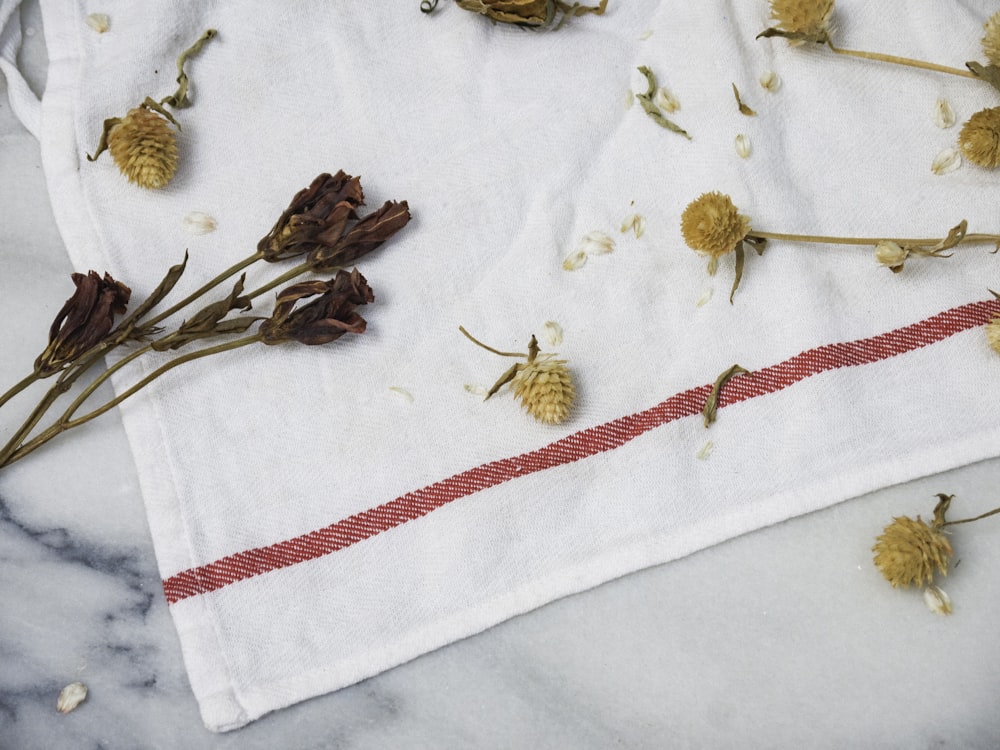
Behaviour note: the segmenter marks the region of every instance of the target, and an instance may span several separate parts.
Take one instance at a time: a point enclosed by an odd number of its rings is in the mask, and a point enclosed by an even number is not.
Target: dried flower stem
[[[975,79],[979,77],[970,71],[914,59],[881,53],[846,49],[836,47],[828,40],[827,45],[833,53],[849,56],[924,69]]]
[[[269,291],[294,279],[311,270],[310,264],[307,262],[298,265],[294,267],[258,288],[250,292],[246,295],[248,299],[253,299]],[[338,269],[330,268],[331,272]]]
[[[883,241],[895,242],[901,245],[925,245],[939,243],[942,238],[905,238],[843,237],[808,235],[765,232],[754,229],[747,236],[770,240],[781,240],[805,242],[828,244],[853,245],[874,245]],[[959,244],[991,242],[1000,243],[1000,234],[966,234]]]
[[[0,467],[8,465],[24,457],[65,431],[86,423],[112,409],[159,377],[177,366],[212,355],[233,350],[262,341],[259,333],[249,336],[180,355],[161,366],[143,378],[134,385],[109,401],[84,415],[75,419],[70,418],[86,397],[82,394],[57,422],[25,444],[12,447],[9,443],[0,454]],[[122,365],[148,350],[150,347],[139,350],[117,364]],[[96,381],[88,389],[90,395],[100,383]],[[110,375],[110,370],[97,379],[102,382]]]
[[[960,524],[974,522],[993,515],[1000,514],[1000,507],[975,517],[970,518],[944,522],[941,527],[945,527]]]
[[[529,353],[519,352],[502,352],[485,344],[474,337],[462,326],[459,326],[459,330],[470,340],[477,345],[484,349],[500,356],[513,357],[528,357]]]

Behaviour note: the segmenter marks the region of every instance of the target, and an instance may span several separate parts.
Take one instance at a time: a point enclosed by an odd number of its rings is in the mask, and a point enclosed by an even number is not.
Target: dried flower
[[[937,98],[933,113],[933,119],[935,123],[939,128],[946,129],[952,127],[956,122],[956,118],[955,113],[949,102],[943,98]]]
[[[1000,66],[1000,11],[997,11],[990,17],[984,25],[985,35],[982,41],[982,47],[989,61],[993,65]]]
[[[86,16],[85,23],[92,29],[98,33],[104,33],[108,31],[110,27],[110,20],[107,14],[99,13],[91,13]]]
[[[570,4],[561,0],[456,0],[457,4],[463,9],[482,14],[494,21],[528,27],[545,27],[552,24],[558,11],[563,15],[556,27],[560,26],[570,17],[591,13],[602,15],[605,11],[607,0],[601,0],[597,6],[581,6],[579,2]],[[432,0],[424,12],[428,12],[436,6],[438,0]]]
[[[963,126],[959,134],[959,145],[966,158],[978,165],[990,168],[1000,166],[1000,107],[995,107],[982,110],[974,114]]]
[[[308,281],[292,285],[279,293],[272,316],[261,323],[259,330],[261,340],[268,345],[291,341],[311,345],[324,344],[332,341],[347,333],[362,334],[366,328],[366,321],[355,312],[355,307],[374,301],[373,292],[358,269],[349,272],[341,270],[329,281]],[[299,303],[310,297],[316,298],[298,308]]]
[[[919,516],[914,520],[906,516],[896,517],[884,530],[872,548],[875,553],[874,563],[893,587],[915,585],[919,586],[933,581],[935,568],[946,576],[948,571],[948,560],[953,553],[950,543],[940,528],[944,524],[943,514],[929,527]]]
[[[105,122],[107,148],[119,170],[130,182],[147,189],[159,189],[168,184],[175,174],[178,163],[178,151],[176,143],[176,120],[167,111],[148,98],[144,103],[128,112],[124,118],[113,118]],[[96,159],[102,150],[100,146],[96,155],[90,159]]]
[[[203,212],[197,211],[193,211],[183,218],[183,224],[188,233],[195,235],[201,235],[213,232],[216,228],[217,224],[213,217]]]
[[[924,602],[929,609],[936,614],[944,616],[951,614],[953,610],[950,598],[944,590],[935,585],[931,585],[924,590],[923,595]]]
[[[996,353],[1000,354],[1000,315],[993,317],[990,322],[986,325],[985,329],[988,342],[990,346]]]
[[[407,224],[411,217],[407,201],[386,201],[379,209],[363,217],[353,226],[346,231],[341,239],[331,246],[319,245],[310,252],[307,261],[312,271],[320,273],[332,271],[341,266],[353,263],[363,256],[378,248]]]
[[[751,228],[750,218],[740,214],[728,195],[713,191],[702,195],[690,203],[684,210],[681,220],[681,230],[686,244],[693,249],[712,258],[717,258],[731,252],[746,238]]]
[[[111,330],[115,314],[124,314],[131,295],[129,287],[115,280],[106,272],[103,278],[93,270],[86,275],[75,273],[70,277],[76,286],[74,294],[64,304],[50,328],[48,346],[35,361],[34,370],[39,377],[45,377],[53,374],[103,340]]]
[[[307,254],[322,246],[331,247],[339,241],[349,221],[356,217],[356,209],[364,203],[364,197],[359,178],[348,175],[341,170],[334,175],[324,173],[316,177],[308,187],[299,191],[271,229],[258,243],[257,248],[267,261],[271,262]]]
[[[501,352],[478,341],[461,326],[462,333],[480,347],[500,356],[525,357],[526,361],[514,365],[501,376],[484,397],[488,399],[508,383],[528,413],[539,421],[551,424],[561,423],[565,420],[575,399],[575,388],[565,360],[555,359],[556,355],[552,353],[540,354],[537,339],[532,335],[527,353]]]
[[[65,686],[61,691],[57,700],[57,708],[58,712],[65,714],[70,712],[77,708],[86,698],[88,693],[88,688],[82,682],[75,682]]]
[[[744,134],[738,134],[735,139],[735,148],[738,156],[744,159],[748,158],[751,152],[751,144],[748,136]]]
[[[831,19],[834,8],[834,0],[771,0],[771,17],[782,31],[801,36],[801,38],[822,43],[828,40],[831,29]]]
[[[876,244],[876,260],[882,265],[887,267],[894,272],[898,272],[903,270],[904,264],[909,255],[909,251],[897,243],[889,240],[883,240]]]
[[[778,74],[773,71],[767,71],[760,76],[759,81],[761,87],[774,94],[780,88],[781,80]]]
[[[933,161],[931,167],[931,171],[936,175],[943,175],[954,171],[961,167],[962,163],[961,153],[958,148],[953,147],[949,147],[938,154]]]

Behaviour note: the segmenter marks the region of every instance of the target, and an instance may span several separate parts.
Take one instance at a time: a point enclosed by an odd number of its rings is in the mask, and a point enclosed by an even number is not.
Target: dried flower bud
[[[387,201],[377,210],[363,217],[352,227],[332,246],[322,245],[310,252],[307,260],[312,270],[320,273],[334,270],[337,267],[353,263],[363,256],[376,249],[389,239],[407,224],[411,217],[407,202]]]
[[[974,163],[978,165],[990,168],[1000,166],[1000,107],[995,107],[982,110],[974,114],[963,126],[959,134],[959,145],[965,157]]]
[[[511,384],[516,398],[520,399],[527,412],[539,421],[552,424],[557,424],[565,421],[575,397],[575,389],[565,360],[554,359],[554,354],[542,354],[527,363],[520,364]]]
[[[107,146],[115,163],[121,172],[130,182],[147,189],[160,189],[170,182],[176,172],[178,161],[178,151],[176,143],[176,119],[149,99],[143,104],[131,110],[120,120],[110,120],[111,126],[107,133]]]
[[[259,330],[263,342],[270,345],[290,341],[311,345],[328,343],[347,333],[363,333],[366,328],[366,321],[355,313],[355,307],[375,301],[372,290],[358,270],[349,272],[341,270],[329,281],[309,281],[295,284],[279,292],[272,316],[261,323]],[[314,296],[312,301],[298,307],[300,302]]]
[[[944,616],[951,614],[953,610],[950,598],[944,590],[935,585],[931,585],[924,590],[923,595],[924,602],[929,609],[936,614]]]
[[[259,241],[257,248],[269,262],[305,255],[322,247],[333,247],[340,239],[349,221],[356,218],[356,209],[365,202],[359,178],[348,175],[340,170],[336,175],[322,174],[316,177],[308,187],[298,192],[269,233]]]
[[[760,76],[759,81],[761,87],[774,94],[780,88],[781,80],[778,74],[773,71],[767,71]]]
[[[909,255],[909,251],[893,241],[885,240],[879,242],[876,246],[876,260],[882,265],[887,267],[895,273],[903,270],[904,264]]]
[[[985,329],[988,342],[990,346],[996,353],[1000,354],[1000,316],[996,316],[986,325]]]
[[[834,0],[771,0],[771,17],[782,31],[801,35],[821,41],[828,39],[831,30],[830,25],[832,15],[834,8]]]
[[[74,682],[64,687],[59,694],[57,701],[57,708],[58,712],[65,714],[70,712],[77,708],[86,698],[88,693],[88,688],[82,682]]]
[[[982,47],[989,61],[993,65],[1000,66],[1000,11],[997,11],[990,17],[984,25],[985,35],[982,41]]]
[[[952,127],[956,122],[956,116],[954,111],[949,102],[943,98],[937,98],[933,113],[933,119],[935,123],[939,128],[946,129]]]
[[[749,137],[744,134],[738,134],[735,139],[735,148],[738,156],[744,159],[748,158],[751,152],[751,146]]]
[[[561,0],[456,0],[457,4],[463,9],[482,14],[497,22],[508,23],[526,27],[541,27],[550,25],[553,21],[557,10],[564,14],[560,24],[569,16],[578,16],[588,13],[603,15],[608,0],[601,0],[598,6],[581,6],[578,2],[571,5]]]
[[[916,520],[903,516],[895,518],[877,539],[872,549],[875,554],[874,563],[893,587],[915,585],[919,586],[933,581],[935,568],[947,576],[948,561],[953,552],[950,543],[935,521],[933,526],[929,526],[918,516]]]
[[[48,346],[34,363],[34,372],[42,378],[53,374],[103,340],[111,330],[115,314],[124,314],[131,294],[129,287],[115,280],[106,272],[103,278],[93,270],[86,275],[75,273],[71,277],[77,288],[72,297],[66,301],[50,328]]]
[[[952,172],[961,167],[962,163],[961,154],[957,147],[949,147],[938,154],[933,161],[931,167],[931,171],[936,175],[943,175]]]
[[[745,239],[751,228],[750,218],[740,214],[728,195],[717,192],[703,194],[688,205],[683,212],[681,222],[681,231],[687,245],[698,252],[717,258],[733,251],[740,242]]]

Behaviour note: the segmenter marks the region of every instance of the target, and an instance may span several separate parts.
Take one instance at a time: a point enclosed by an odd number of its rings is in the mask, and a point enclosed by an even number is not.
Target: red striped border
[[[700,414],[712,385],[704,385],[676,394],[649,409],[582,430],[536,450],[477,466],[312,532],[267,546],[248,550],[178,573],[162,581],[168,603],[173,604],[256,576],[328,555],[428,514],[449,503],[510,480],[621,447],[638,436],[680,418]],[[953,308],[917,323],[865,339],[822,346],[801,353],[785,361],[732,379],[719,398],[719,407],[780,391],[812,375],[835,369],[874,363],[945,339],[957,333],[983,325],[1000,312],[1000,299],[990,299]]]

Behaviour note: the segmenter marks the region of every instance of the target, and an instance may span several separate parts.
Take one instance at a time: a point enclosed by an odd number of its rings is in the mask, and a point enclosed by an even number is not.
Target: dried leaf
[[[647,92],[635,95],[643,109],[650,118],[662,127],[685,137],[691,140],[691,136],[683,129],[667,118],[653,100],[658,87],[655,75],[647,66],[640,66],[637,70],[647,78]]]
[[[706,428],[716,420],[718,405],[718,401],[722,390],[729,381],[737,375],[750,372],[736,363],[718,376],[712,387],[710,394],[702,411],[704,424]]]
[[[992,85],[996,89],[1000,92],[1000,67],[993,65],[984,66],[977,62],[966,62],[967,68],[977,77]]]
[[[732,88],[738,107],[740,113],[747,116],[756,116],[756,112],[748,106],[742,101],[740,93],[735,83],[733,83]]]

